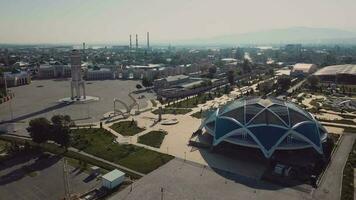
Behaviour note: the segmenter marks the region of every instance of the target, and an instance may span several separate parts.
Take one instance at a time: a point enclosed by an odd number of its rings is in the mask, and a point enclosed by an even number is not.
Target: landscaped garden
[[[202,112],[198,111],[198,112],[192,114],[191,116],[196,118],[201,119],[202,117]]]
[[[186,100],[179,101],[168,105],[165,107],[176,108],[193,108],[197,106],[198,104],[202,104],[217,97],[220,97],[225,93],[221,90],[223,89],[221,89],[214,92],[206,93],[197,95],[197,96],[185,99]]]
[[[72,130],[71,135],[72,140],[71,143],[72,146],[87,153],[91,154],[109,161],[116,163],[136,171],[143,173],[148,173],[152,171],[171,160],[174,157],[169,155],[164,154],[141,147],[129,144],[117,144],[113,135],[109,132],[104,129],[93,128],[91,129],[80,129]]]
[[[157,148],[160,148],[161,145],[164,139],[164,138],[167,134],[166,132],[162,131],[152,131],[148,133],[139,137],[138,138],[138,143],[144,144],[150,146]]]
[[[118,133],[124,136],[131,136],[136,135],[136,134],[146,129],[142,128],[141,128],[137,126],[137,122],[132,120],[133,121],[122,121],[115,123],[109,127]]]
[[[183,115],[192,111],[192,109],[178,108],[180,109],[170,108],[163,108],[162,110],[162,114],[181,114]],[[152,111],[152,113],[158,115],[159,113],[159,109],[155,109],[157,110]]]

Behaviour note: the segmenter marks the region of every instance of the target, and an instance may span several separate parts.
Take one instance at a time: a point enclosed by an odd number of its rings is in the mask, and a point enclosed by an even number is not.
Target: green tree
[[[242,65],[242,72],[245,74],[250,73],[252,70],[252,66],[249,60],[245,59]]]
[[[143,77],[142,81],[142,85],[145,87],[149,87],[153,85],[153,80],[147,77]]]
[[[312,89],[316,89],[319,83],[319,78],[316,76],[312,75],[313,76],[309,76],[307,79],[307,81],[309,85]]]
[[[208,76],[209,78],[213,78],[216,72],[217,72],[217,68],[214,66],[210,67],[209,66],[208,72]]]
[[[280,76],[277,80],[277,90],[280,92],[285,92],[291,85],[291,78],[288,76]]]
[[[33,142],[40,144],[45,142],[49,140],[50,138],[51,125],[49,121],[45,118],[35,118],[37,119],[32,119],[29,123],[29,128],[28,126],[27,130],[30,134],[31,138],[32,138]]]
[[[51,135],[51,139],[55,142],[63,147],[68,147],[70,142],[70,128],[68,126],[58,125],[54,125],[52,126]]]
[[[231,86],[233,86],[235,83],[235,72],[233,70],[229,70],[227,73],[227,79]]]

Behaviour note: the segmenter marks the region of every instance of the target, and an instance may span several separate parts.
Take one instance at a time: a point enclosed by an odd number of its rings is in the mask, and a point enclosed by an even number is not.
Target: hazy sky
[[[151,43],[161,41],[168,42],[177,40],[197,38],[205,38],[220,35],[249,32],[270,29],[300,26],[330,28],[335,28],[356,31],[356,0],[0,0],[0,43],[55,43],[72,42],[79,43],[84,41],[88,43],[107,42],[128,42],[128,35],[138,33],[140,41],[144,42],[146,32],[150,31]]]

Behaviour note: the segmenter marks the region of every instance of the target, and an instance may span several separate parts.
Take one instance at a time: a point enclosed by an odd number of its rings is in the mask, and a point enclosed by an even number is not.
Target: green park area
[[[115,123],[111,126],[109,127],[118,133],[124,136],[131,136],[136,135],[136,134],[146,129],[142,128],[141,128],[137,126],[137,122],[132,120],[133,121],[122,121]]]
[[[221,96],[230,92],[230,89],[225,89],[227,90],[226,92],[224,88],[220,89],[218,89],[218,90],[207,93],[199,94],[199,95],[176,102],[172,103],[170,103],[165,107],[174,108],[193,108],[200,104],[203,104],[207,102],[208,101]]]
[[[178,108],[179,109],[173,108],[163,108],[162,110],[162,114],[172,114],[179,115],[179,114],[183,115],[188,113],[192,111],[192,109]],[[152,113],[158,115],[159,113],[159,109],[155,109],[157,110],[152,111]]]
[[[88,153],[104,159],[142,173],[148,173],[152,171],[171,160],[173,156],[168,155],[157,152],[141,147],[129,144],[117,144],[113,135],[109,132],[104,129],[93,128],[91,129],[82,129],[72,130],[71,134],[72,138],[71,145],[76,148]]]
[[[146,134],[139,137],[138,138],[138,143],[144,144],[150,146],[157,148],[160,148],[161,145],[164,139],[164,138],[167,134],[166,132],[162,131],[150,131],[150,132]]]
[[[202,117],[202,112],[198,111],[198,112],[192,114],[191,116],[197,118],[197,119],[201,119]]]

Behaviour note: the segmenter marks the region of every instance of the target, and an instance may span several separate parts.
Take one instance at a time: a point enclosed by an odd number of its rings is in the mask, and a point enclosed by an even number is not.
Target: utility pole
[[[65,198],[66,200],[70,200],[70,191],[68,179],[67,172],[67,163],[66,159],[63,159],[63,174],[64,184],[65,194]]]
[[[7,82],[6,77],[4,72],[3,75],[5,90],[5,96],[8,97],[8,93]],[[12,100],[10,97],[9,102],[9,107],[11,118],[12,121],[13,119],[13,113],[12,108],[12,104],[11,100]]]

